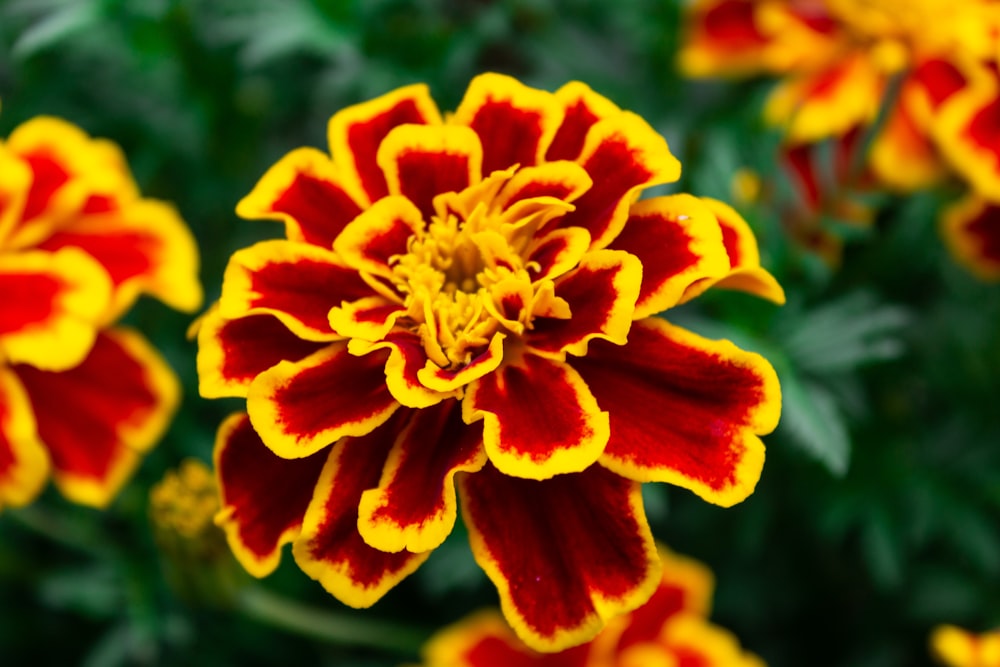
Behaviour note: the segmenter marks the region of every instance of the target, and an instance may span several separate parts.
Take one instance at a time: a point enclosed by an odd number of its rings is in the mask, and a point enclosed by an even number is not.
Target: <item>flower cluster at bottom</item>
[[[141,293],[152,295],[175,308],[190,312],[201,306],[202,292],[197,276],[198,256],[194,239],[174,209],[166,203],[140,197],[121,151],[109,141],[93,139],[67,121],[39,116],[17,127],[0,147],[0,508],[32,503],[51,476],[62,494],[74,502],[100,507],[108,504],[166,429],[180,398],[180,387],[170,367],[138,331],[116,324]]]
[[[498,74],[474,78],[455,113],[442,117],[424,85],[409,86],[334,114],[329,125],[330,154],[307,148],[292,151],[271,168],[236,208],[241,217],[282,220],[287,238],[258,243],[231,256],[219,300],[200,321],[198,367],[202,395],[246,397],[246,410],[222,424],[214,453],[223,506],[217,519],[246,570],[260,577],[276,568],[283,543],[292,542],[296,563],[340,600],[357,608],[371,605],[424,561],[452,532],[459,502],[475,558],[499,590],[502,610],[520,636],[535,649],[554,651],[590,640],[610,618],[641,605],[654,591],[661,567],[639,495],[641,482],[662,481],[681,486],[716,504],[730,506],[752,494],[764,461],[763,435],[775,427],[781,406],[777,377],[767,361],[726,341],[707,340],[654,316],[716,286],[742,290],[781,303],[782,287],[760,266],[756,243],[747,223],[723,203],[682,194],[638,199],[643,189],[676,180],[680,167],[663,140],[646,122],[575,81],[550,94]]]
[[[712,573],[697,561],[673,554],[661,547],[660,552],[663,570],[659,585],[648,602],[629,614],[618,617],[590,642],[558,653],[536,653],[514,635],[499,613],[486,609],[438,632],[425,646],[422,652],[425,667],[640,667],[764,667],[765,663],[758,657],[742,650],[737,639],[729,632],[708,621],[713,584]]]

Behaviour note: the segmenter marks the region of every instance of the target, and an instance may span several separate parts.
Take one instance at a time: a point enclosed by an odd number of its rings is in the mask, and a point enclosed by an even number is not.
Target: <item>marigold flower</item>
[[[652,316],[715,286],[744,290],[781,302],[782,288],[759,264],[756,244],[745,222],[729,207],[683,194],[637,200],[643,188],[677,179],[680,167],[663,140],[641,119],[575,81],[550,94],[495,73],[474,78],[457,110],[443,119],[424,85],[413,85],[336,113],[329,124],[330,155],[307,147],[292,151],[272,167],[236,208],[240,216],[284,221],[287,239],[266,241],[234,253],[226,270],[221,297],[200,323],[198,365],[203,396],[246,396],[248,414],[233,415],[220,429],[215,454],[224,505],[219,517],[236,555],[250,572],[261,577],[275,568],[282,544],[291,541],[297,565],[339,599],[357,608],[370,605],[415,568],[449,535],[456,519],[456,487],[475,558],[498,587],[504,613],[527,643],[542,650],[559,650],[594,637],[607,618],[641,605],[655,587],[659,563],[642,507],[639,482],[664,481],[682,486],[715,503],[729,506],[751,494],[764,461],[760,435],[774,429],[781,404],[776,377],[768,362],[725,341],[709,341]]]
[[[1000,204],[989,202],[974,194],[969,194],[947,208],[942,215],[942,231],[947,245],[953,256],[974,274],[984,280],[995,281],[1000,279]]]
[[[942,625],[935,628],[930,638],[931,652],[939,662],[947,667],[1000,667],[1000,629],[980,634],[975,634],[951,625]]]
[[[706,620],[710,611],[713,580],[711,572],[700,562],[671,553],[660,547],[663,572],[659,585],[648,602],[631,613],[617,618],[590,642],[556,653],[537,653],[520,641],[495,610],[482,610],[440,631],[429,640],[422,650],[423,664],[429,667],[489,667],[502,664],[506,667],[647,667],[683,665],[693,667],[764,667],[765,663],[758,657],[742,650],[737,639],[730,633]]]
[[[77,127],[56,118],[38,117],[19,126],[0,147],[0,338],[0,507],[24,505],[34,500],[51,473],[56,485],[69,500],[93,506],[106,506],[165,429],[179,399],[179,386],[170,368],[137,331],[112,324],[144,292],[180,310],[193,311],[201,305],[201,289],[197,279],[197,252],[192,236],[171,206],[140,197],[120,150],[110,142],[90,138]]]

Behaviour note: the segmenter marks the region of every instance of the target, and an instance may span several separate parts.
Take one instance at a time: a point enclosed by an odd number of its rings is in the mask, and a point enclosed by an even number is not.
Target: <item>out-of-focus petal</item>
[[[955,259],[981,279],[991,281],[1000,280],[1000,207],[988,202],[974,194],[970,194],[950,206],[942,213],[941,226],[945,242]]]
[[[363,492],[360,503],[358,528],[366,542],[382,551],[395,552],[403,550],[418,553],[437,548],[451,532],[456,518],[456,507],[454,478],[457,472],[476,472],[486,463],[481,430],[477,425],[469,426],[462,421],[459,402],[451,400],[415,412],[391,449],[378,486]]]
[[[231,549],[243,567],[253,576],[262,577],[271,573],[279,564],[282,546],[298,536],[306,510],[312,498],[314,489],[329,452],[323,451],[301,459],[286,459],[278,457],[265,446],[243,412],[232,415],[223,422],[218,431],[213,458],[220,494],[220,509],[214,520],[225,532]]]
[[[387,389],[383,370],[388,353],[378,351],[359,358],[348,353],[346,341],[329,345],[298,361],[282,361],[257,377],[250,386],[247,398],[247,410],[254,427],[271,450],[285,458],[299,458],[308,456],[345,436],[360,436],[368,433],[384,422],[399,406]]]
[[[87,358],[75,368],[59,372],[46,372],[22,364],[13,367],[27,392],[34,410],[39,436],[50,453],[56,486],[72,501],[97,507],[106,506],[131,475],[144,453],[154,445],[166,430],[180,398],[180,389],[176,377],[166,363],[141,335],[129,329],[117,328],[100,333]]]
[[[640,485],[594,465],[581,473],[562,475],[541,481],[512,478],[487,465],[478,473],[459,475],[461,507],[475,558],[499,590],[503,613],[520,638],[534,649],[548,652],[561,650],[593,639],[609,618],[638,607],[650,597],[660,577],[659,559],[641,506]]]
[[[111,282],[103,268],[90,256],[76,248],[66,248],[56,252],[34,251],[10,254],[4,257],[0,272],[0,291],[4,300],[0,315],[0,351],[9,362],[30,364],[44,370],[63,370],[79,364],[91,349],[99,326],[111,300]]]
[[[293,545],[293,554],[300,568],[338,599],[349,606],[360,608],[372,605],[401,580],[417,569],[430,553],[415,554],[405,550],[392,554],[369,546],[358,531],[358,506],[364,491],[377,486],[390,450],[407,421],[408,411],[403,411],[379,428],[364,436],[344,438],[334,446],[321,474],[312,503],[308,507],[300,536]]]
[[[611,436],[600,463],[623,475],[641,481],[665,481],[691,490],[709,502],[725,506],[740,502],[752,493],[763,467],[764,447],[757,435],[768,433],[776,426],[780,410],[780,392],[776,375],[770,365],[758,355],[738,349],[727,341],[711,341],[657,319],[651,318],[635,322],[625,347],[596,342],[586,357],[571,359],[569,363],[580,373],[602,407],[611,414]]]
[[[47,480],[51,466],[45,449],[39,438],[31,404],[24,389],[14,373],[7,368],[0,367],[0,512],[5,507],[19,507],[31,502],[39,493]]]
[[[609,437],[607,412],[602,411],[587,385],[576,372],[565,363],[526,353],[507,361],[493,373],[473,382],[468,388],[463,404],[463,417],[470,425],[482,418],[484,445],[491,461],[503,474],[534,479],[543,479],[563,473],[581,471],[593,464],[601,454]]]

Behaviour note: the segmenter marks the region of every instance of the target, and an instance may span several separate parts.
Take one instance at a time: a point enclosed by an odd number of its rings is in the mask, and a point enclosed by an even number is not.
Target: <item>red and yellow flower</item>
[[[200,306],[202,297],[197,275],[197,251],[193,238],[173,208],[162,202],[141,198],[120,150],[110,142],[93,139],[68,122],[40,116],[19,126],[0,147],[0,318],[0,507],[26,505],[37,496],[50,475],[63,494],[72,501],[99,507],[109,502],[166,428],[180,396],[177,381],[166,363],[138,332],[114,323],[142,293],[151,294],[174,308],[192,312]]]
[[[743,650],[733,634],[707,621],[714,582],[711,572],[701,563],[672,553],[661,547],[660,552],[663,568],[659,585],[647,603],[628,614],[616,618],[591,642],[554,653],[539,653],[526,646],[494,610],[482,610],[438,632],[425,645],[422,651],[425,667],[606,667],[764,667],[765,663],[757,656]]]
[[[652,316],[716,286],[745,290],[781,303],[782,289],[761,266],[748,225],[729,206],[683,194],[638,200],[642,189],[677,179],[680,167],[665,143],[645,122],[575,81],[550,94],[494,73],[474,78],[456,112],[442,116],[424,85],[409,86],[334,114],[329,125],[330,153],[302,147],[276,163],[236,208],[241,217],[282,220],[287,238],[262,242],[233,254],[225,273],[221,297],[200,322],[198,363],[202,395],[246,397],[246,414],[233,415],[220,429],[214,456],[224,505],[218,517],[239,560],[257,577],[272,572],[287,541],[299,566],[342,602],[367,607],[420,565],[453,529],[459,497],[475,557],[499,589],[503,611],[524,641],[541,650],[556,650],[591,639],[608,618],[639,606],[655,589],[660,566],[639,495],[641,481],[666,481],[689,489],[711,502],[730,506],[751,494],[763,465],[761,435],[775,428],[781,403],[776,377],[768,362],[725,341],[709,341]]]
[[[1000,630],[976,634],[951,625],[942,625],[935,628],[930,638],[931,652],[939,662],[947,667],[1000,667]]]

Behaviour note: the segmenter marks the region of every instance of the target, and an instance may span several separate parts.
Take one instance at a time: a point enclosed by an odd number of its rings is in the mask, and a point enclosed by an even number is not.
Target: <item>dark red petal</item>
[[[390,450],[410,416],[410,411],[402,411],[381,427],[366,435],[355,438],[346,438],[335,445],[320,477],[312,503],[308,507],[300,536],[293,545],[293,554],[300,568],[339,600],[352,607],[366,607],[372,605],[397,583],[417,568],[430,553],[414,554],[407,551],[388,553],[373,548],[364,542],[358,530],[358,506],[364,491],[377,486]]]
[[[481,472],[459,475],[461,506],[474,556],[498,589],[504,614],[521,639],[537,650],[558,651],[587,641],[596,635],[608,618],[639,606],[653,593],[660,576],[659,559],[642,509],[640,486],[597,465],[577,474],[560,475],[544,481],[525,480],[504,475],[488,464]]]
[[[459,401],[449,400],[415,412],[406,427],[394,444],[377,487],[363,492],[360,503],[358,527],[366,542],[382,551],[396,552],[405,549],[411,552],[422,552],[436,548],[451,532],[456,516],[454,477],[458,471],[477,471],[485,464],[486,458],[482,443],[482,430],[476,426],[468,426],[462,421]]]
[[[216,307],[204,316],[199,326],[197,361],[200,394],[208,399],[226,396],[245,396],[251,382],[258,375],[283,360],[296,361],[310,355],[327,343],[303,340],[293,333],[275,317],[267,314],[255,315],[229,320],[220,316]]]
[[[417,84],[404,87],[370,101],[348,107],[336,113],[330,120],[328,128],[329,145],[335,162],[352,171],[361,188],[367,195],[371,203],[388,194],[385,177],[376,159],[379,148],[386,136],[396,127],[406,124],[441,124],[440,115],[426,85]]]
[[[772,367],[758,355],[740,350],[727,341],[709,341],[654,317],[634,323],[625,347],[596,341],[586,357],[569,359],[591,388],[600,404],[611,413],[611,437],[600,462],[624,475],[643,481],[666,481],[688,488],[712,503],[728,506],[745,499],[753,490],[763,466],[764,448],[757,435],[769,432],[776,426],[780,409],[780,390]]]
[[[564,107],[564,117],[546,153],[547,161],[562,160],[576,160],[583,149],[587,134],[592,126],[597,122],[620,111],[611,101],[596,93],[583,83],[570,81],[554,94]]]
[[[246,570],[256,577],[263,577],[272,572],[279,564],[282,546],[297,537],[304,516],[329,451],[323,450],[309,457],[291,460],[278,457],[264,445],[244,412],[229,417],[219,428],[214,451],[214,462],[219,485],[221,509],[215,520],[225,531],[232,551]]]
[[[111,500],[139,463],[140,454],[155,444],[169,424],[180,397],[178,382],[169,367],[140,335],[130,330],[116,329],[99,334],[88,357],[75,368],[60,372],[47,372],[23,365],[13,366],[32,402],[40,437],[51,454],[56,484],[72,501],[102,507]]]
[[[247,410],[257,432],[272,451],[285,458],[298,458],[308,456],[345,436],[357,436],[367,434],[384,422],[399,406],[386,387],[384,368],[389,352],[380,350],[361,357],[349,355],[346,342],[338,341],[297,362],[283,361],[258,376],[251,385],[247,400]]]
[[[29,398],[17,377],[10,368],[0,367],[0,511],[9,506],[18,507],[32,502],[44,486],[48,478],[51,466],[45,449],[38,436],[34,415]]]
[[[246,219],[264,218],[280,220],[285,223],[287,238],[294,241],[302,241],[329,249],[344,226],[360,213],[365,202],[363,193],[353,191],[348,181],[333,164],[328,155],[312,148],[300,148],[289,153],[271,167],[258,182],[250,193],[238,203],[236,213]]]

